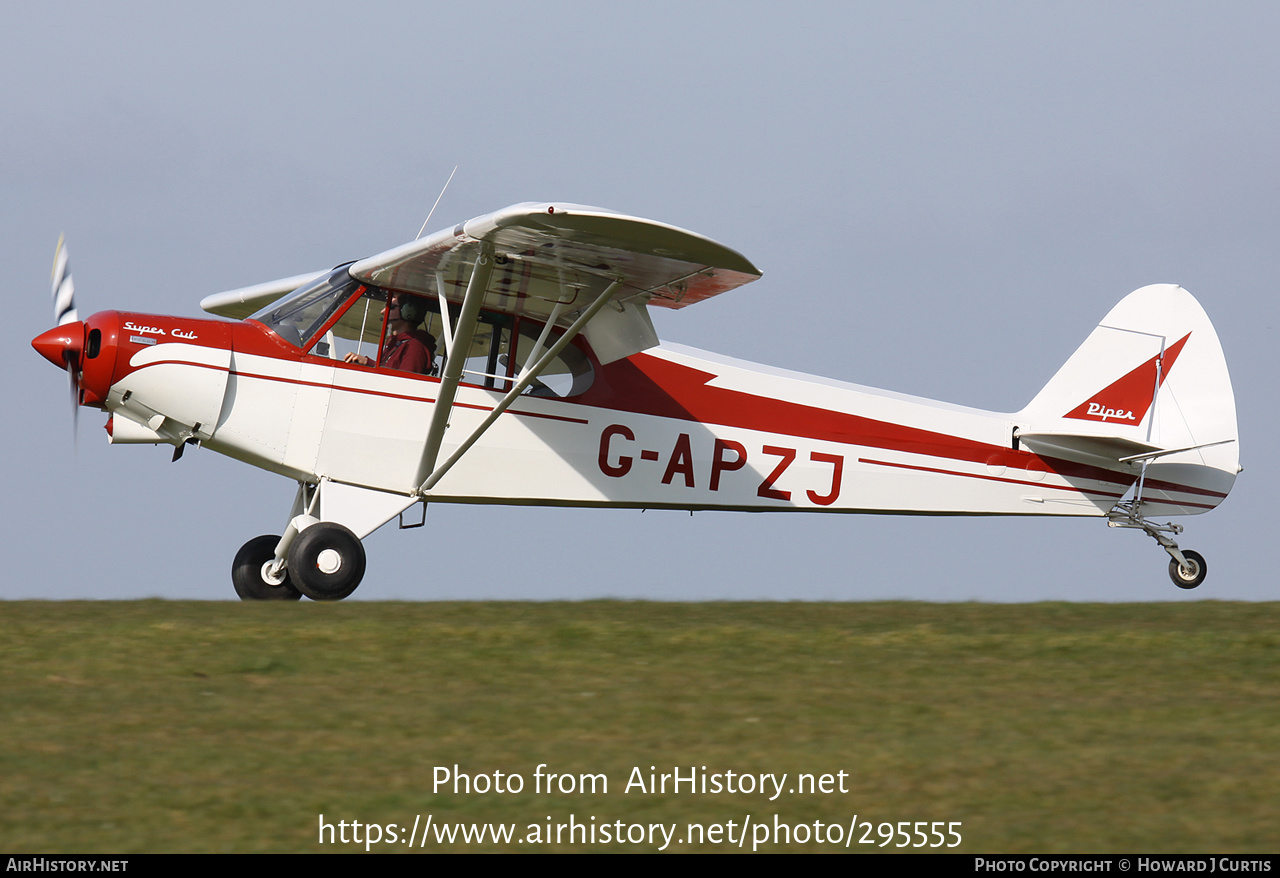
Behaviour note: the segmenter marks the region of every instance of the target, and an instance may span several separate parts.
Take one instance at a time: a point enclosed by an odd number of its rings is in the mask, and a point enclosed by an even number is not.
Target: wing
[[[498,311],[548,316],[553,304],[582,289],[601,289],[621,277],[624,289],[616,298],[631,299],[642,297],[650,303],[678,309],[757,279],[761,272],[740,254],[712,240],[676,227],[602,209],[577,205],[522,203],[460,224],[454,228],[356,262],[351,269],[352,275],[382,287],[435,296],[443,279],[446,298],[461,302],[469,267],[483,241],[493,245],[498,262],[484,305]]]
[[[617,281],[612,305],[599,312],[583,332],[602,361],[609,362],[658,344],[645,305],[681,308],[757,279],[761,272],[737,252],[700,235],[662,223],[581,205],[523,203],[471,220],[453,228],[354,263],[350,274],[380,287],[462,302],[476,260],[483,250],[492,250],[495,263],[481,307],[566,326],[605,289]]]

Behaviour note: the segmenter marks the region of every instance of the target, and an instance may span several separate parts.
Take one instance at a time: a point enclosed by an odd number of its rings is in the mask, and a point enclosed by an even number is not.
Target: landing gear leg
[[[281,537],[266,535],[250,540],[238,553],[233,564],[233,583],[242,600],[298,600],[303,594],[315,601],[336,601],[348,597],[360,584],[366,568],[366,556],[360,539],[347,527],[332,521],[320,521],[315,516],[319,502],[320,486],[300,482],[290,521]]]
[[[1116,504],[1108,514],[1108,527],[1129,527],[1141,529],[1158,542],[1170,556],[1169,573],[1174,584],[1183,589],[1194,589],[1204,581],[1207,571],[1207,565],[1203,557],[1195,551],[1180,549],[1176,541],[1168,534],[1177,535],[1183,531],[1183,526],[1171,523],[1158,525],[1140,515],[1141,501],[1131,500]]]

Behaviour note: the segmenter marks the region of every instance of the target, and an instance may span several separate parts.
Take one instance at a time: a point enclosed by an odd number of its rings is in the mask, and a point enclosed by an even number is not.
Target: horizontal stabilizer
[[[1042,433],[1018,433],[1017,438],[1019,443],[1038,455],[1113,469],[1125,468],[1125,458],[1152,453],[1159,453],[1161,449],[1148,443],[1122,437],[1072,433]]]

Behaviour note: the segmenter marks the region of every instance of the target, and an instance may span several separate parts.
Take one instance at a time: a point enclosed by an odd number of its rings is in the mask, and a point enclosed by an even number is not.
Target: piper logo
[[[1131,421],[1135,420],[1133,411],[1126,411],[1103,407],[1101,403],[1090,402],[1085,416],[1092,417],[1098,417],[1104,422],[1110,419],[1128,420]]]

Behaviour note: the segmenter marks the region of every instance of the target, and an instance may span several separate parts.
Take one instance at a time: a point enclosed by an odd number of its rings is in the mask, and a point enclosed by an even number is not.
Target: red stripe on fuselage
[[[1052,473],[1067,479],[1086,479],[1130,487],[1137,476],[1120,472],[940,433],[734,390],[709,386],[716,375],[646,354],[639,354],[604,368],[593,387],[574,402],[611,409],[745,429],[1003,467],[1009,470]],[[1147,488],[1180,492],[1221,499],[1227,496],[1224,492],[1148,478]],[[979,474],[955,473],[983,478]]]
[[[638,354],[604,368],[591,389],[574,401],[597,407],[837,443],[884,449],[1021,470],[1051,472],[1064,477],[1108,482],[1127,487],[1137,478],[1128,474],[1062,460],[1041,457],[1030,452],[855,415],[708,385],[716,375],[645,354]]]
[[[986,474],[972,473],[901,463],[859,458],[859,463],[869,464],[941,474],[1021,485],[1048,490],[1062,490],[1080,494],[1087,494],[1118,499],[1122,498],[1127,492],[1120,493],[1080,488],[1068,485],[1056,485],[1043,482],[1030,481]],[[1216,508],[1216,504],[1209,504],[1170,500],[1152,500],[1148,498],[1145,502],[1201,508],[1206,510]],[[1223,496],[1210,491],[1163,482],[1161,490],[1174,490],[1186,493],[1197,493],[1215,496]],[[1154,490],[1155,486],[1152,480],[1147,480],[1145,486]]]
[[[937,474],[979,479],[1004,483],[1021,485],[1043,489],[1070,491],[1074,493],[1088,494],[1119,499],[1123,497],[1125,492],[1102,491],[1078,488],[1068,485],[1058,485],[1035,481],[1012,478],[987,474],[965,472],[903,463],[863,458],[858,458],[860,463],[926,472]]]
[[[163,359],[132,369],[130,373],[161,365],[181,365],[227,372],[232,376],[306,387],[328,388],[338,392],[346,392],[415,402],[434,403],[436,399],[423,396],[410,395],[355,387],[276,376],[178,359]],[[587,425],[590,420],[551,414],[532,412],[509,408],[506,413],[526,417],[547,419]],[[496,407],[466,403],[455,402],[453,406],[487,412],[491,411]],[[431,380],[433,384],[439,384],[438,380],[422,379]]]

